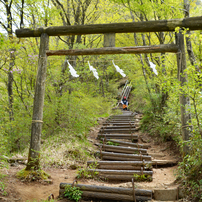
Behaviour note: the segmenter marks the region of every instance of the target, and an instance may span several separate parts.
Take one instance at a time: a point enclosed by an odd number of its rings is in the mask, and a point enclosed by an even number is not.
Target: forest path
[[[15,174],[24,167],[24,165],[16,164],[9,169],[4,172],[8,174],[7,187],[8,196],[0,196],[0,202],[12,202],[16,201],[23,202],[38,202],[47,199],[51,192],[56,198],[59,194],[59,185],[61,182],[68,183],[72,183],[76,177],[77,173],[75,170],[50,168],[45,171],[51,175],[52,179],[52,184],[35,182],[27,183],[21,181],[15,177]],[[151,145],[148,149],[148,154],[151,155],[153,160],[161,159],[175,162],[179,160],[179,155],[177,151],[176,145],[172,141],[159,143],[159,141],[153,137],[148,136],[146,133],[142,133],[139,131],[135,132],[139,137],[139,143],[142,144]],[[153,182],[135,182],[136,189],[146,189],[150,190],[157,189],[171,189],[176,188],[175,181],[176,180],[175,173],[177,169],[177,165],[161,168],[153,168]],[[79,182],[80,184],[95,185],[112,187],[116,187],[131,188],[133,183],[129,182],[112,182],[98,181],[91,179],[80,179]],[[100,143],[96,138],[102,125],[93,129],[90,133],[89,140],[96,144]],[[137,121],[136,125],[138,126],[141,115],[136,115]]]
[[[175,200],[180,196],[178,188],[179,185],[175,184],[176,177],[175,176],[175,172],[177,169],[177,164],[179,160],[176,146],[173,141],[165,142],[161,142],[161,143],[154,138],[142,133],[138,130],[139,122],[142,116],[141,114],[136,114],[135,116],[131,116],[132,112],[125,112],[121,115],[109,117],[109,118],[100,129],[98,134],[91,135],[91,138],[94,142],[94,144],[100,146],[97,153],[99,157],[95,163],[99,166],[95,169],[90,168],[90,172],[98,172],[101,179],[108,179],[108,183],[106,180],[99,182],[99,181],[79,180],[80,187],[83,184],[90,184],[94,186],[97,185],[101,186],[99,191],[93,190],[91,196],[90,193],[86,193],[88,199],[95,194],[99,199],[112,199],[114,196],[107,196],[107,192],[103,192],[108,186],[108,189],[117,187],[130,188],[132,189],[132,177],[135,181],[135,190],[138,192],[141,188],[141,192],[142,199],[136,201],[144,201],[148,196],[142,194],[146,190],[153,190],[153,198],[164,200]],[[140,178],[135,180],[134,173],[138,173],[138,175],[149,175],[153,171],[152,181],[148,181],[138,182]],[[144,167],[145,164],[149,164],[149,161],[152,162],[153,168],[152,170]],[[64,191],[63,184],[62,183],[60,191],[62,194]],[[88,165],[92,164],[94,162],[89,160]],[[131,138],[135,141],[137,143],[131,143]],[[119,143],[119,145],[114,145],[111,143]],[[131,113],[127,117],[125,113]],[[90,190],[89,186],[86,191]],[[81,190],[85,193],[85,189]],[[124,183],[120,181],[127,181]],[[138,194],[137,197],[141,198]],[[102,188],[102,194],[100,192]]]

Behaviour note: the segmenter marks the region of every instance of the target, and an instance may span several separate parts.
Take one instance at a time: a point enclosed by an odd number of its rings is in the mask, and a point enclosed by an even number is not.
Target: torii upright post
[[[45,87],[46,75],[47,65],[47,61],[46,50],[48,50],[49,44],[49,37],[46,33],[42,33],[41,37],[40,38],[40,45],[38,62],[38,66],[37,77],[36,81],[34,101],[33,114],[32,120],[31,137],[29,153],[27,167],[26,165],[26,170],[32,170],[30,169],[38,170],[39,168],[40,149],[41,135],[43,119],[43,107],[44,103]]]
[[[184,36],[182,32],[182,30],[180,30],[179,33],[176,34],[176,43],[178,46],[177,62],[178,66],[178,79],[180,82],[181,87],[183,87],[187,81],[187,75],[185,71],[187,66],[186,65],[186,58],[184,40]],[[181,93],[179,98],[180,102],[181,114],[181,123],[182,137],[185,142],[189,140],[190,136],[190,131],[189,127],[190,127],[189,123],[191,122],[191,116],[189,112],[188,113],[187,108],[190,104],[189,98],[187,97],[186,93],[181,90]],[[184,144],[183,149],[183,156],[185,156],[190,153],[189,152],[190,150],[188,145],[186,144]]]

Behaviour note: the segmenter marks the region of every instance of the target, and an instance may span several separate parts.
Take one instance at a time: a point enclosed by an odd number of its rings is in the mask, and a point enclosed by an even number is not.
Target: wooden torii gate
[[[89,25],[59,26],[55,26],[43,28],[39,28],[34,30],[28,29],[16,29],[16,36],[20,38],[27,37],[40,37],[40,46],[38,62],[38,67],[35,91],[32,124],[31,135],[31,139],[28,162],[26,170],[30,170],[32,166],[37,170],[39,167],[40,147],[40,143],[43,119],[43,108],[44,102],[45,86],[47,63],[47,56],[56,55],[90,55],[113,54],[134,54],[147,53],[168,52],[177,53],[178,74],[178,78],[182,86],[187,82],[184,71],[186,68],[186,61],[184,41],[184,35],[180,32],[176,34],[176,44],[171,44],[150,46],[128,47],[108,47],[93,49],[62,50],[53,51],[49,49],[49,36],[75,35],[98,34],[128,33],[147,32],[174,32],[176,27],[185,28],[189,28],[189,30],[202,30],[202,16],[199,17],[193,17],[181,19],[164,20],[156,21],[135,22],[125,23],[95,24]],[[181,120],[183,141],[187,141],[189,138],[189,132],[188,127],[189,115],[187,112],[185,107],[187,103],[186,95],[182,94],[180,95],[181,113]],[[184,153],[187,154],[189,150],[187,146],[184,146]]]

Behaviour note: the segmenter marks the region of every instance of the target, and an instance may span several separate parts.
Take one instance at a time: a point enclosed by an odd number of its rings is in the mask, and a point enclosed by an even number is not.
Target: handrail
[[[118,102],[117,107],[118,107],[121,102],[123,98],[124,97],[128,98],[129,94],[131,90],[131,86],[128,86],[129,81],[127,80],[121,94],[121,100]]]

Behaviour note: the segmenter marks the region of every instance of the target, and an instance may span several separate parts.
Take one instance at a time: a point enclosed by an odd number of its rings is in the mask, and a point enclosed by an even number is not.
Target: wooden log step
[[[108,118],[111,118],[124,117],[134,117],[136,115],[128,114],[122,114],[118,115],[113,115]]]
[[[152,164],[155,168],[156,165],[157,167],[162,166],[173,166],[178,164],[178,160],[152,160]]]
[[[107,122],[105,123],[104,123],[101,125],[108,126],[130,126],[128,127],[133,126],[134,126],[134,123],[129,123],[115,122],[114,123],[112,122],[113,123]]]
[[[98,134],[98,140],[99,138],[114,139],[126,139],[136,141],[138,141],[138,135],[130,134],[107,134],[103,133],[105,134]]]
[[[176,160],[156,160],[148,161],[144,160],[146,161],[87,161],[87,165],[94,164],[94,163],[98,165],[130,165],[137,166],[154,165],[163,165],[172,164],[176,164],[179,162]],[[108,152],[104,152],[102,153],[106,153]],[[147,157],[149,156],[144,156]]]
[[[117,119],[122,121],[129,120],[133,120],[136,118],[133,116],[131,117],[111,117],[106,120],[117,120]]]
[[[126,146],[140,148],[148,149],[150,145],[146,144],[142,144],[127,142],[119,141],[117,140],[107,139],[105,144],[107,144],[107,142],[111,142],[117,144],[121,146],[122,144],[122,146]],[[103,141],[105,141],[104,137],[102,140]]]
[[[118,121],[111,121],[103,123],[107,125],[108,123],[108,125],[115,124],[130,124],[135,125],[133,124],[138,123],[133,121],[130,122],[126,121],[128,122]]]
[[[103,159],[116,160],[114,161],[118,160],[123,161],[121,160],[126,161],[140,161],[144,160],[147,161],[151,161],[151,156],[147,155],[130,154],[116,153],[110,152],[106,152],[102,151],[101,154],[99,153],[101,152],[95,152],[101,155],[102,160]]]
[[[105,151],[110,151],[114,152],[112,151],[119,153],[126,153],[131,154],[138,153],[147,154],[147,149],[136,148],[126,147],[118,146],[102,144],[97,144],[98,146],[102,146],[102,150]]]
[[[80,187],[80,190],[83,191],[102,192],[100,193],[114,193],[128,195],[132,195],[133,193],[133,192],[132,188],[113,187],[103,186],[91,185],[79,184],[75,184],[76,187]],[[152,192],[151,190],[135,189],[135,191],[136,195],[141,196],[151,196]],[[65,186],[68,185],[72,186],[72,183],[60,183],[60,189],[65,189]]]
[[[103,160],[107,160],[118,161],[118,160],[123,161],[132,161],[136,160],[135,158],[127,157],[118,157],[106,155],[104,155],[100,158]],[[140,160],[140,159],[136,159],[138,160]]]
[[[141,170],[143,167],[143,170],[151,170],[152,168],[152,162],[148,161],[88,161],[87,164],[88,166],[93,165],[94,167],[94,165],[98,166],[96,168],[102,169],[115,170]]]
[[[113,122],[124,123],[133,123],[137,121],[133,119],[134,120],[116,120],[110,119],[112,120],[106,120],[105,124],[106,123],[108,123],[112,122],[113,124]]]
[[[129,121],[133,120],[134,122],[135,118],[133,117],[128,117],[130,118],[126,117],[118,117],[114,118],[108,118],[107,121],[117,120],[116,121],[118,120],[123,121]]]
[[[141,181],[152,181],[152,176],[145,176],[145,178],[134,178],[134,176],[132,175],[111,175],[101,174],[103,175],[99,175],[99,179],[100,178],[104,180],[108,180],[123,181],[131,181],[133,179],[138,182]]]
[[[142,170],[140,169],[147,170],[152,170],[152,167],[141,166],[125,165],[98,165],[98,167],[96,168],[100,169],[115,170]]]
[[[102,165],[130,165],[139,166],[143,166],[148,164],[152,164],[152,161],[87,161],[87,165],[93,164]]]
[[[131,122],[135,122],[135,119],[134,118],[130,119],[124,119],[126,118],[122,119],[117,119],[119,118],[115,119],[107,119],[107,122],[113,122],[111,121],[122,122],[129,122],[127,123]]]
[[[114,201],[122,201],[127,202],[134,201],[134,200],[133,196],[125,195],[114,193],[104,193],[100,192],[84,191],[82,189],[83,194],[82,195],[82,199],[90,200],[95,199],[107,200]],[[152,199],[150,196],[135,196],[136,201],[139,202],[145,202]],[[62,197],[63,197],[64,193],[64,189],[60,189],[59,192],[59,196]]]
[[[100,128],[105,130],[106,129],[133,129],[137,127],[134,125],[123,125],[121,126],[103,126]]]
[[[123,115],[121,116],[111,116],[107,118],[107,120],[114,119],[119,119],[123,120],[128,119],[134,119],[137,117],[133,116],[128,115],[130,116],[127,115]]]
[[[98,172],[100,176],[100,174],[106,174],[110,175],[108,174],[115,175],[131,175],[133,177],[134,174],[138,175],[142,175],[144,174],[145,176],[149,176],[153,175],[153,171],[136,170],[114,170],[98,169],[88,169],[88,171],[94,173],[94,172]]]
[[[104,128],[106,129],[100,129],[100,132],[103,133],[124,133],[129,134],[135,132],[139,130],[139,128],[130,128],[126,129],[128,128],[123,129],[119,129],[113,128],[115,129],[110,129]]]
[[[119,118],[134,118],[134,115],[127,114],[124,114],[120,115],[113,115],[108,118],[108,119]]]
[[[136,122],[133,118],[133,120],[116,120],[110,119],[112,120],[106,120],[105,124],[106,123],[113,122],[125,123],[129,123]]]

